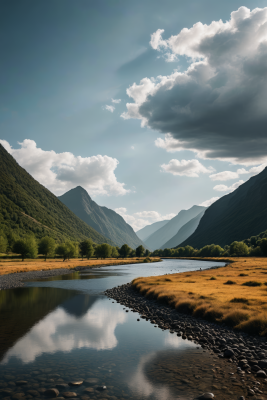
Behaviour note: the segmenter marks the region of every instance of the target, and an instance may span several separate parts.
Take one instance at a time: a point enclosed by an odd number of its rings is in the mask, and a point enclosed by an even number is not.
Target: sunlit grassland
[[[229,258],[230,264],[225,267],[215,269],[203,270],[143,278],[138,278],[133,281],[133,286],[143,294],[148,297],[153,297],[160,301],[166,302],[180,312],[190,314],[196,317],[225,324],[231,326],[236,329],[245,331],[251,333],[267,335],[267,258]],[[207,258],[207,260],[221,261],[221,258]]]
[[[62,259],[47,259],[47,261],[33,259],[29,260],[21,261],[21,259],[11,260],[0,260],[0,275],[12,273],[17,273],[22,272],[47,270],[58,269],[63,268],[72,269],[76,267],[98,267],[112,265],[124,265],[129,264],[140,263],[144,262],[146,257],[139,258],[134,258],[116,259],[112,258],[100,259],[83,259],[73,259],[67,260],[63,262]],[[155,262],[161,259],[158,257],[150,257],[151,262]]]

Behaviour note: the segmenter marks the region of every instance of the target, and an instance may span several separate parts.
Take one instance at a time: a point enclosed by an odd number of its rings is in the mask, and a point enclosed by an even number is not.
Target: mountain
[[[224,196],[211,205],[207,210],[201,220],[195,232],[181,244],[181,246],[190,245],[196,248],[201,248],[206,245],[213,244],[217,244],[223,247],[230,244],[234,241],[241,241],[247,238],[258,234],[267,229],[267,167],[261,173],[251,178],[246,182],[238,187],[234,192]]]
[[[16,232],[20,236],[33,232],[37,238],[48,235],[60,240],[70,239],[73,240],[81,240],[86,238],[90,238],[96,243],[109,243],[115,245],[112,241],[106,238],[88,225],[80,219],[71,211],[54,195],[47,189],[39,183],[17,163],[13,157],[0,145],[0,230],[7,232],[11,230]]]
[[[150,236],[159,229],[168,223],[169,220],[165,220],[163,221],[159,221],[152,224],[148,225],[136,232],[137,236],[142,240],[144,241],[148,239],[149,237]]]
[[[145,242],[146,245],[153,250],[159,249],[175,235],[182,226],[196,216],[202,211],[205,210],[205,207],[198,206],[194,206],[187,210],[182,210],[173,218],[169,222],[159,229],[148,238]]]
[[[131,226],[125,222],[125,220],[118,214],[114,211],[106,207],[102,207],[92,200],[86,190],[79,186],[58,197],[60,201],[66,205],[71,211],[87,224],[106,237],[113,241],[116,245],[121,246],[126,243],[132,248],[136,248],[140,245],[147,247],[137,236]]]
[[[205,212],[205,210],[204,210],[199,213],[199,214],[184,225],[180,228],[176,235],[175,235],[166,243],[160,249],[179,247],[180,243],[181,243],[186,240],[189,236],[193,234],[199,224],[200,221]]]

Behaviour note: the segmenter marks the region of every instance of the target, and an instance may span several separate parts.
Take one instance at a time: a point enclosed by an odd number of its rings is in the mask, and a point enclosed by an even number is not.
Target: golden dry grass
[[[18,273],[22,272],[46,270],[58,269],[63,268],[72,269],[76,267],[97,267],[109,265],[123,265],[137,263],[142,263],[145,257],[141,258],[117,259],[92,259],[88,260],[74,259],[67,260],[64,262],[60,259],[47,259],[47,261],[42,260],[38,259],[21,261],[21,259],[9,260],[0,260],[0,275],[12,273]],[[161,260],[157,257],[151,257],[152,262]]]
[[[241,330],[251,333],[255,333],[263,335],[267,334],[267,258],[229,258],[230,263],[228,266],[216,269],[196,271],[188,273],[182,273],[144,278],[138,278],[133,281],[134,287],[145,295],[166,302],[177,309],[180,312],[188,313],[208,320],[220,322]],[[223,261],[219,258],[206,258],[206,260]]]

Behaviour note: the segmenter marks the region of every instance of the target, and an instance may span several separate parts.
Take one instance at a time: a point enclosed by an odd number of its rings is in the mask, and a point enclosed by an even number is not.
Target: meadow
[[[62,268],[66,268],[73,269],[76,267],[91,267],[89,268],[113,265],[122,265],[138,263],[149,262],[153,262],[160,261],[160,258],[156,257],[151,257],[148,262],[146,257],[136,257],[134,258],[116,259],[112,258],[100,259],[80,259],[74,258],[63,262],[62,259],[47,259],[47,261],[35,259],[28,259],[22,262],[21,259],[9,259],[0,260],[0,275],[32,271],[41,271],[58,269]]]
[[[133,286],[145,296],[167,303],[178,311],[192,315],[195,317],[227,325],[239,330],[254,334],[267,335],[267,258],[239,258],[231,257],[225,261],[230,263],[226,266],[220,268],[173,274],[143,278],[138,278],[133,281]],[[222,258],[204,258],[207,260],[222,261]]]

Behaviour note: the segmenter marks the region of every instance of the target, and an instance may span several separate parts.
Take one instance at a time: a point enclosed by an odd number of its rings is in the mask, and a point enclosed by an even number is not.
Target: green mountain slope
[[[121,246],[126,243],[132,248],[136,248],[140,245],[147,246],[139,239],[130,225],[126,223],[122,217],[114,211],[106,207],[102,207],[92,200],[85,189],[79,186],[59,197],[59,200],[63,203],[77,216],[100,233],[111,240],[119,246]]]
[[[199,214],[184,225],[180,228],[176,235],[172,237],[169,241],[162,246],[161,249],[177,247],[185,240],[191,235],[193,234],[199,224],[200,221],[205,212],[205,210],[199,213]]]
[[[11,230],[15,231],[20,235],[32,232],[39,238],[45,235],[49,235],[57,239],[64,239],[81,240],[86,238],[90,238],[97,243],[109,243],[114,245],[114,243],[87,225],[74,214],[54,195],[50,191],[40,184],[18,164],[0,143],[0,230],[6,231]]]
[[[196,216],[206,207],[197,206],[193,206],[188,210],[182,210],[173,218],[169,222],[159,229],[148,238],[145,242],[147,246],[154,250],[159,249],[174,236],[183,225]]]
[[[181,246],[190,245],[196,248],[201,248],[206,245],[213,244],[217,244],[223,247],[230,244],[234,241],[241,241],[245,239],[258,234],[267,229],[267,167],[261,173],[251,178],[233,192],[221,198],[211,205],[206,211],[200,222],[198,227],[192,235],[181,244]]]
[[[168,220],[162,220],[164,221],[159,221],[146,226],[136,232],[137,235],[141,240],[146,241],[152,234],[165,225],[170,221]]]

